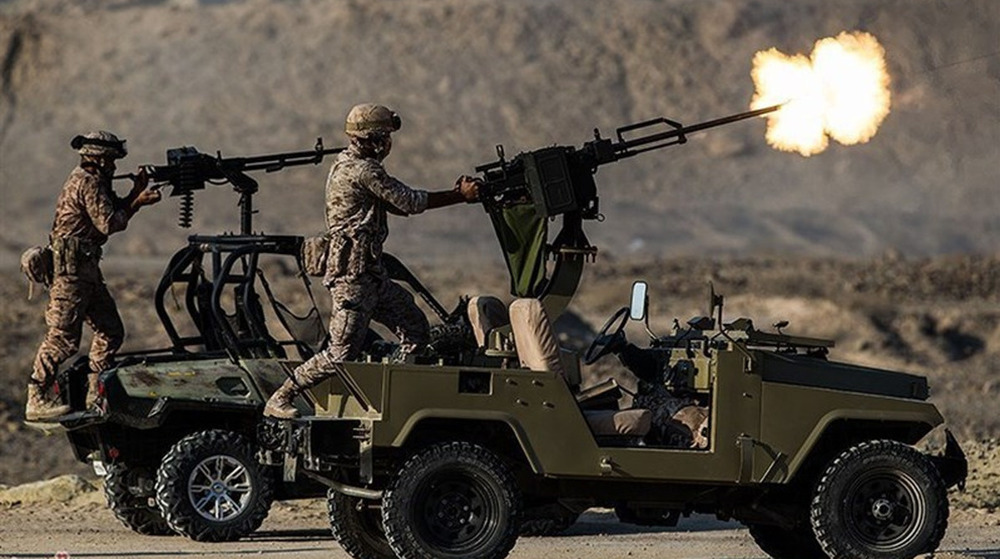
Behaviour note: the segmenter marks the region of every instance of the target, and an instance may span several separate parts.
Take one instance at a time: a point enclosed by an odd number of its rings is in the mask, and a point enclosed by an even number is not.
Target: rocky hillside
[[[845,262],[833,259],[771,258],[709,261],[689,258],[638,262],[605,258],[587,270],[572,312],[557,323],[564,346],[583,348],[594,338],[594,330],[627,301],[632,280],[649,280],[651,329],[667,333],[675,316],[682,321],[705,312],[708,280],[727,296],[726,319],[747,316],[763,329],[780,320],[790,320],[789,333],[833,339],[837,342],[831,358],[928,376],[933,399],[947,419],[949,427],[964,441],[995,438],[1000,426],[995,404],[1000,392],[1000,258],[961,257],[906,259],[892,257],[860,262]],[[64,436],[48,438],[22,425],[25,387],[35,350],[44,333],[44,295],[27,302],[24,284],[12,273],[0,273],[0,323],[5,325],[0,338],[0,483],[18,483],[65,472],[85,473],[85,467],[75,462]],[[105,268],[128,331],[124,351],[167,345],[151,303],[158,275],[125,267],[119,262],[109,262]],[[484,270],[469,271],[423,264],[413,270],[445,306],[451,307],[462,294],[495,294],[506,298],[507,279]],[[291,275],[272,281],[280,299],[300,309],[306,298],[300,287],[292,292],[295,281]],[[614,358],[606,358],[583,372],[587,378],[622,370]],[[630,339],[641,346],[647,337],[635,324],[628,329]],[[329,298],[319,297],[320,307],[327,307]]]
[[[2,0],[0,8],[0,250],[7,268],[24,244],[43,240],[55,196],[74,160],[67,141],[78,132],[99,127],[115,130],[129,139],[128,165],[163,162],[165,148],[187,145],[237,155],[310,148],[318,135],[338,145],[343,115],[356,101],[377,100],[398,109],[405,121],[388,164],[391,172],[415,184],[438,188],[494,157],[494,144],[504,143],[508,153],[558,143],[581,144],[596,125],[608,134],[617,126],[663,114],[690,123],[746,110],[751,96],[750,63],[754,52],[774,46],[785,52],[809,52],[814,40],[846,30],[869,30],[884,44],[892,78],[893,110],[870,145],[836,147],[810,159],[771,150],[763,141],[764,122],[746,122],[699,135],[687,145],[601,169],[599,180],[607,223],[590,228],[598,244],[641,256],[788,252],[816,255],[873,255],[892,247],[911,255],[1000,251],[1000,106],[1000,56],[993,55],[1000,32],[1000,3],[988,0],[943,3],[927,0],[777,1],[615,0],[583,3],[560,0],[419,0],[411,2],[215,0]],[[496,251],[480,210],[459,208],[394,223],[393,250],[407,258],[431,259],[461,250],[492,259]],[[323,168],[303,168],[263,177],[258,226],[270,232],[308,232],[320,229]],[[145,212],[130,234],[112,242],[111,254],[165,254],[188,234],[176,228],[173,200]],[[235,198],[218,187],[199,196],[195,229],[213,231],[236,228]]]

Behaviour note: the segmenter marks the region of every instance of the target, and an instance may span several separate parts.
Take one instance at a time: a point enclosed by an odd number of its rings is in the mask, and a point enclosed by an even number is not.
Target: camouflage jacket
[[[111,178],[96,171],[78,166],[72,171],[63,188],[57,202],[51,238],[74,238],[87,245],[96,248],[106,243],[109,235],[125,229],[132,213],[124,201],[115,194],[111,186]]]
[[[387,214],[408,215],[423,212],[427,207],[428,195],[426,191],[413,189],[389,175],[378,160],[364,157],[352,146],[339,155],[331,168],[326,187],[325,217],[330,243],[324,284],[330,286],[336,279],[355,277],[365,273],[382,274],[381,259],[383,244],[388,235]]]

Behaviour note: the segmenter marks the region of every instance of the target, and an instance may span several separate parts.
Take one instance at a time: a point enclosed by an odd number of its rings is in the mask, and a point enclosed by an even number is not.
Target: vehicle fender
[[[467,422],[486,422],[503,424],[510,430],[520,447],[526,461],[534,473],[539,474],[543,473],[542,465],[527,436],[519,421],[513,416],[507,413],[495,411],[476,411],[449,409],[424,409],[414,413],[408,417],[391,443],[392,447],[403,447],[420,424],[427,420],[461,420],[467,426]]]
[[[826,433],[842,422],[858,421],[866,424],[865,438],[869,440],[881,438],[893,438],[907,444],[913,444],[945,420],[933,405],[921,403],[919,406],[905,410],[885,410],[844,408],[832,410],[823,416],[816,424],[789,464],[786,480],[793,478],[806,460],[813,452]],[[899,437],[901,429],[910,433],[909,436]]]

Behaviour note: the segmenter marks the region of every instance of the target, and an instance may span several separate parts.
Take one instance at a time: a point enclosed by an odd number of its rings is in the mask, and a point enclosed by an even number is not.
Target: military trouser
[[[427,318],[417,305],[409,292],[383,275],[366,274],[361,276],[335,280],[329,287],[332,299],[331,318],[329,328],[330,340],[326,349],[318,353],[295,370],[296,379],[300,384],[312,386],[332,374],[334,363],[358,359],[371,321],[375,321],[389,328],[400,339],[401,353],[406,354],[428,343],[430,330]]]
[[[121,346],[124,336],[124,328],[114,300],[102,280],[82,279],[76,276],[56,275],[50,290],[50,299],[45,315],[48,331],[35,357],[32,380],[45,387],[54,382],[59,366],[78,351],[81,339],[83,322],[87,323],[94,333],[89,355],[90,367],[93,372],[99,372],[109,367],[115,353]]]
[[[648,409],[652,414],[652,426],[650,434],[656,444],[674,448],[707,448],[707,441],[700,431],[707,425],[707,410],[698,407],[693,399],[676,397],[661,384],[642,383],[633,401],[633,407]]]

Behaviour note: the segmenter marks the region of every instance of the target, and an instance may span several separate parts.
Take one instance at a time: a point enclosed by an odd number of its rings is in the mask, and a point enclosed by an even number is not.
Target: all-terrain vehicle
[[[306,477],[287,483],[275,468],[259,464],[256,432],[265,400],[286,377],[286,367],[309,358],[326,343],[326,328],[306,271],[302,236],[251,234],[257,183],[246,172],[279,170],[290,166],[315,164],[341,148],[326,149],[319,139],[312,150],[233,158],[202,154],[190,147],[167,150],[167,165],[146,167],[154,181],[172,186],[171,195],[181,197],[180,226],[190,227],[195,193],[209,184],[231,184],[240,196],[240,234],[194,235],[170,260],[155,292],[153,304],[169,343],[162,347],[118,354],[116,366],[100,375],[100,408],[84,410],[86,356],[59,374],[60,392],[76,411],[59,420],[78,459],[91,463],[104,480],[107,499],[116,517],[136,532],[154,535],[182,534],[200,541],[235,540],[255,530],[266,516],[272,500],[324,496],[328,488]],[[382,260],[392,280],[408,285],[441,320],[434,331],[437,344],[461,344],[467,331],[460,313],[448,313],[408,269],[388,253]],[[394,349],[371,330],[365,346],[370,355],[386,354]],[[273,288],[271,281],[287,281],[292,284]],[[39,427],[50,432],[53,426],[39,423]]]
[[[278,469],[260,464],[256,432],[265,400],[286,379],[286,368],[313,355],[326,341],[326,329],[302,262],[303,237],[268,235],[194,236],[170,261],[155,292],[155,309],[170,342],[166,347],[119,354],[116,367],[100,375],[100,410],[83,410],[88,364],[84,356],[60,375],[60,385],[76,412],[60,419],[78,459],[91,463],[105,480],[106,497],[116,517],[135,532],[156,535],[179,533],[200,541],[235,540],[256,530],[267,515],[272,499],[324,497],[328,487],[307,477],[285,480]],[[462,344],[465,331],[458,313],[449,313],[400,262],[388,254],[383,258],[391,277],[423,297],[442,323],[435,328],[436,342]],[[371,330],[366,346],[370,355],[387,355],[394,349]],[[292,282],[282,288],[285,298],[280,300],[267,276]]]

